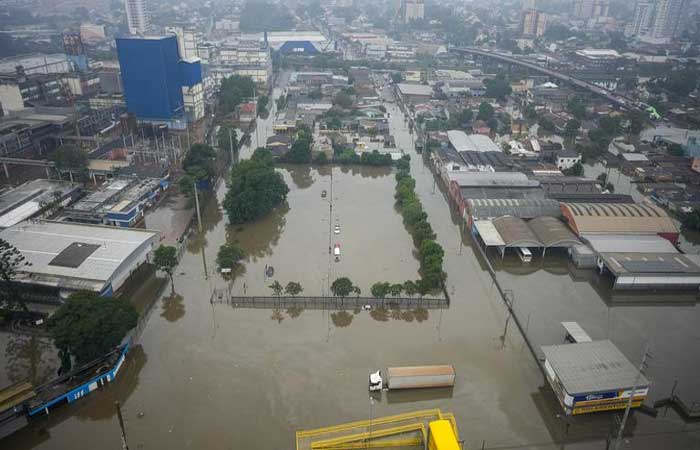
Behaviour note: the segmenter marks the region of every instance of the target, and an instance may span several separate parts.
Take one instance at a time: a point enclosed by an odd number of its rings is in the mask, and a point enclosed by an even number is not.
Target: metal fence
[[[227,304],[234,308],[283,309],[291,307],[297,307],[305,309],[328,310],[360,309],[367,308],[374,309],[378,308],[393,309],[446,309],[450,306],[448,300],[443,297],[437,298],[433,297],[413,298],[407,297],[385,298],[380,299],[369,297],[348,297],[344,298],[334,297],[312,297],[306,296],[300,297],[282,296],[278,297],[274,296],[229,296],[226,291],[214,291],[210,302],[220,304]]]

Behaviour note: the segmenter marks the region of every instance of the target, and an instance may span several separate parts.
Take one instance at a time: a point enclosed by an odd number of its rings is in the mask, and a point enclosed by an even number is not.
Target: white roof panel
[[[484,242],[487,247],[496,246],[502,247],[506,245],[500,234],[494,225],[492,221],[488,220],[479,220],[474,222],[474,226]]]

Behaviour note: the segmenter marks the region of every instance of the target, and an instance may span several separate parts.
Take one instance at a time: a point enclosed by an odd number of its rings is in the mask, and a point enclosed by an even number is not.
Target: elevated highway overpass
[[[501,62],[519,66],[535,71],[567,83],[576,87],[586,90],[607,100],[618,107],[626,109],[638,109],[633,100],[609,90],[596,85],[576,78],[571,76],[542,66],[538,64],[523,60],[507,54],[470,47],[451,47],[450,51],[494,59]]]

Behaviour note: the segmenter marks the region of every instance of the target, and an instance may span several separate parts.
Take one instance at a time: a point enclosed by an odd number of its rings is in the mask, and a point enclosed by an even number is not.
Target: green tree
[[[567,121],[564,134],[567,138],[572,139],[574,139],[578,134],[581,124],[577,119],[572,119],[568,121]]]
[[[570,168],[562,171],[565,175],[570,176],[575,176],[580,177],[584,175],[584,169],[583,165],[579,162],[577,162]]]
[[[226,150],[236,152],[239,150],[239,145],[237,132],[235,128],[228,124],[226,124],[221,126],[217,134],[217,140],[218,146],[220,150]]]
[[[378,299],[386,297],[390,292],[391,288],[391,284],[387,282],[377,282],[372,285],[370,291],[372,296]]]
[[[190,147],[182,163],[183,170],[197,182],[210,180],[216,176],[216,152],[211,146],[204,144],[195,144]]]
[[[417,292],[417,287],[414,281],[410,280],[406,280],[403,285],[403,289],[405,293],[408,297],[413,297]]]
[[[273,292],[274,296],[280,297],[283,291],[284,291],[284,288],[276,279],[273,283],[268,286]]]
[[[216,262],[220,270],[223,269],[232,269],[246,257],[246,254],[237,241],[233,242],[227,242],[221,245],[217,253]]]
[[[353,100],[351,96],[345,93],[340,92],[335,96],[333,101],[333,105],[345,109],[351,109],[353,105]]]
[[[223,204],[231,223],[236,224],[249,222],[260,218],[285,201],[289,189],[280,173],[275,172],[272,160],[272,155],[266,149],[257,149],[251,158],[238,164],[232,169],[230,190],[226,193]]]
[[[390,292],[393,297],[398,297],[402,294],[403,290],[403,284],[399,283],[395,283],[397,284],[392,284],[390,287]]]
[[[234,112],[239,105],[247,98],[251,98],[255,95],[256,89],[252,78],[248,76],[234,75],[223,79],[220,84],[219,97],[219,107],[224,114]]]
[[[486,102],[482,102],[479,107],[479,111],[477,115],[477,120],[488,121],[494,117],[495,111],[492,105]]]
[[[72,357],[80,365],[95,359],[112,350],[121,343],[127,332],[137,325],[138,315],[132,304],[123,299],[101,297],[94,292],[80,291],[72,294],[48,321],[48,330],[61,357],[63,371],[70,370]]]
[[[353,286],[353,292],[351,293],[355,294],[356,298],[359,298],[362,293],[361,289],[357,286]]]
[[[31,265],[17,248],[3,239],[0,239],[0,307],[11,309],[18,307],[25,311],[28,310],[21,292],[15,280],[17,270]]]
[[[352,282],[349,278],[345,277],[340,277],[333,282],[331,286],[331,291],[334,296],[344,298],[353,292],[353,286]]]
[[[72,173],[86,173],[89,160],[88,154],[76,145],[65,144],[57,148],[52,157],[52,159],[56,167],[60,171],[66,171]]]
[[[498,79],[490,79],[485,81],[484,83],[486,86],[486,91],[485,96],[489,98],[494,98],[500,101],[505,101],[508,96],[512,93],[512,89],[509,82],[504,79],[496,78]]]
[[[293,142],[289,152],[282,158],[284,162],[304,164],[311,162],[312,158],[313,132],[305,125],[300,127]]]
[[[556,129],[556,127],[554,123],[549,119],[545,117],[540,117],[538,121],[538,124],[541,129],[546,132],[550,133],[554,133]]]
[[[267,107],[269,102],[269,97],[265,95],[261,95],[263,96],[258,97],[257,104],[257,113],[258,117],[267,117],[268,113]]]
[[[300,283],[296,282],[288,282],[285,288],[285,293],[290,296],[295,297],[304,291]]]
[[[173,272],[178,263],[177,256],[177,249],[173,246],[160,245],[154,253],[153,262],[157,270],[167,273],[171,282],[171,289],[174,293],[174,287]]]
[[[575,96],[570,99],[567,105],[569,111],[576,119],[580,120],[585,119],[586,115],[586,103],[582,96]]]

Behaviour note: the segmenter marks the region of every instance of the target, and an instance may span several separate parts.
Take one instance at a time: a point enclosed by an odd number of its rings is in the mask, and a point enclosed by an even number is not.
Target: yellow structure
[[[459,450],[458,437],[458,431],[454,417],[451,413],[443,413],[438,409],[432,409],[348,423],[310,430],[296,432],[296,450],[339,450],[362,449],[391,449],[405,447],[424,448],[427,441],[429,450]]]

